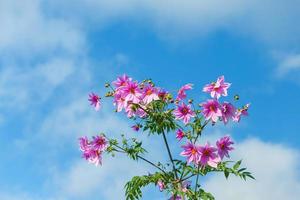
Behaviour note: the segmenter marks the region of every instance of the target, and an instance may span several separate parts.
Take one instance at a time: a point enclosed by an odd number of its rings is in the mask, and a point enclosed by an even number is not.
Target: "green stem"
[[[168,152],[169,158],[171,162],[173,167],[173,171],[174,171],[176,179],[178,179],[178,175],[177,174],[176,169],[172,155],[168,144],[167,139],[164,132],[162,133],[165,144]]]
[[[211,120],[207,120],[204,124],[205,125],[201,126],[201,130],[197,135],[193,143],[195,144],[195,143],[200,135],[201,135],[202,131],[209,122]]]
[[[148,163],[161,171],[165,174],[167,174],[164,170],[152,162],[143,157],[139,155],[137,155],[137,157]],[[114,144],[114,146],[122,150],[123,151],[116,150],[117,152],[126,153],[127,153],[125,149],[119,146]]]
[[[197,170],[197,174],[195,186],[195,193],[196,195],[197,188],[199,177],[199,173],[200,165],[199,165]]]

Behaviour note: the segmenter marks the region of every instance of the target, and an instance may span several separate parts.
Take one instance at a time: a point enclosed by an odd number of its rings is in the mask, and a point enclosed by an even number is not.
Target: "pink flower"
[[[203,110],[202,112],[204,116],[206,119],[207,120],[211,119],[213,122],[217,122],[220,116],[221,118],[222,116],[222,111],[220,105],[217,100],[213,99],[209,99],[211,100],[207,100],[207,102],[202,104]]]
[[[166,188],[164,182],[160,180],[158,180],[157,184],[159,188],[159,189],[161,192]]]
[[[154,87],[150,86],[152,85],[147,85],[143,90],[143,94],[142,98],[144,103],[147,104],[148,104],[153,101],[155,100],[159,100],[158,91],[158,89]]]
[[[131,128],[135,131],[139,131],[140,128],[139,125],[136,124],[136,125],[131,126]]]
[[[97,95],[93,93],[92,93],[90,94],[89,95],[89,99],[88,99],[91,103],[92,106],[94,106],[96,111],[98,111],[100,109],[101,105],[100,100],[102,98]]]
[[[224,124],[227,124],[229,120],[229,119],[233,119],[233,118],[235,115],[236,110],[234,106],[231,103],[225,102],[222,105],[222,122],[223,120]]]
[[[86,137],[81,137],[79,138],[79,142],[80,150],[83,151],[84,151],[89,148],[89,142],[87,137],[85,136]]]
[[[216,145],[218,150],[218,154],[222,160],[225,157],[223,156],[229,157],[229,151],[232,151],[234,148],[229,145],[235,144],[234,143],[230,138],[229,136],[225,136],[221,138],[216,142]]]
[[[176,119],[184,120],[183,121],[183,123],[186,124],[189,122],[192,117],[195,117],[195,115],[194,111],[191,110],[191,106],[190,105],[186,105],[183,101],[182,104],[177,106],[177,109],[173,111],[174,116],[175,114]]]
[[[105,142],[100,142],[102,136],[98,136],[100,137],[94,137],[94,139],[92,142],[88,141],[88,139],[87,137],[83,137],[79,138],[79,142],[80,150],[83,152],[82,155],[87,161],[96,165],[102,164],[102,157],[101,155],[104,150],[105,150],[106,146]]]
[[[96,165],[97,167],[100,163],[101,166],[102,162],[102,157],[101,153],[103,153],[94,149],[87,149],[87,150],[83,152],[83,157],[89,162]]]
[[[200,147],[199,146],[199,151],[201,155],[199,160],[199,164],[204,167],[208,165],[214,168],[217,168],[218,163],[222,160],[220,158],[215,152],[218,150],[214,147],[209,145],[211,144],[207,143],[205,144],[207,145]]]
[[[177,96],[176,100],[180,101],[186,98],[186,96],[187,96],[185,91],[190,90],[191,90],[193,85],[191,84],[187,84],[183,86],[179,89],[179,90],[177,94]]]
[[[241,109],[237,109],[234,116],[233,117],[233,121],[238,122],[240,121],[242,115],[247,116],[248,116],[248,110],[250,106],[249,102],[248,104],[247,104]]]
[[[161,100],[165,101],[167,97],[168,93],[169,92],[164,91],[163,89],[159,89],[158,95]]]
[[[191,183],[191,181],[183,181],[182,184],[182,192],[186,192],[185,193],[189,190],[187,189],[190,189]]]
[[[138,103],[140,102],[140,98],[142,95],[141,91],[140,90],[137,82],[129,82],[124,86],[120,87],[120,90],[121,88],[123,95],[124,93],[125,100],[126,102],[131,101],[133,103]]]
[[[185,136],[184,132],[180,129],[178,129],[176,133],[176,138],[180,141],[184,136],[185,138]]]
[[[217,80],[217,82],[213,82],[210,84],[205,85],[204,89],[203,87],[203,92],[205,92],[210,93],[212,98],[220,98],[221,94],[223,96],[227,96],[227,90],[230,86],[231,85],[230,83],[226,83],[224,79],[224,76],[220,76]]]
[[[182,200],[182,198],[181,197],[177,195],[177,196],[174,195],[167,200]]]
[[[119,112],[120,112],[127,107],[127,101],[125,101],[124,95],[121,93],[117,92],[116,94],[115,92],[114,98],[114,102],[113,104],[118,108],[116,109],[118,113]]]
[[[196,164],[197,164],[201,154],[200,152],[200,148],[197,146],[189,142],[187,144],[182,146],[182,148],[185,150],[180,153],[181,156],[187,157],[187,162],[188,164],[192,162]]]
[[[129,77],[125,74],[117,78],[117,80],[112,83],[117,87],[118,90],[119,87],[126,86],[128,82],[129,82],[133,79]]]
[[[92,144],[94,149],[100,151],[105,151],[105,150],[107,146],[107,142],[105,138],[106,137],[100,136],[93,136],[93,140],[91,144]]]

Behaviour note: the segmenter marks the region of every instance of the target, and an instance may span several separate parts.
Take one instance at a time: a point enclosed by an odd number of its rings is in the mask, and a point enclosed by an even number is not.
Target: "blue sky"
[[[234,178],[225,181],[222,176],[210,176],[203,185],[219,199],[226,200],[235,200],[296,199],[300,195],[299,160],[300,139],[299,135],[300,89],[300,26],[296,23],[300,12],[300,3],[292,0],[272,0],[246,2],[239,0],[196,1],[192,0],[182,1],[95,0],[86,1],[82,0],[49,1],[39,0],[0,0],[0,143],[2,148],[0,170],[0,200],[84,200],[95,199],[114,200],[123,199],[123,184],[136,173],[143,174],[154,169],[141,163],[137,164],[121,157],[115,158],[105,157],[103,166],[97,168],[83,161],[78,150],[77,139],[80,135],[93,135],[101,131],[116,137],[122,132],[131,135],[130,125],[124,116],[113,113],[113,108],[109,102],[105,103],[101,112],[96,113],[87,103],[87,95],[91,90],[104,94],[104,83],[112,80],[124,72],[139,80],[151,77],[159,85],[171,91],[176,91],[182,84],[193,83],[196,88],[192,91],[194,99],[203,100],[206,96],[201,92],[202,86],[223,74],[232,85],[229,95],[239,94],[241,104],[251,102],[250,116],[242,120],[239,125],[219,126],[207,130],[207,139],[213,139],[224,134],[231,134],[237,143],[234,158],[243,158],[247,167],[255,174],[257,181],[243,182]],[[156,160],[165,158],[159,149],[161,142],[159,138],[149,138],[141,136],[147,147],[158,147],[149,152],[149,158]],[[150,186],[145,192],[144,200],[167,199],[156,189]],[[173,149],[179,148],[173,134],[169,134]]]

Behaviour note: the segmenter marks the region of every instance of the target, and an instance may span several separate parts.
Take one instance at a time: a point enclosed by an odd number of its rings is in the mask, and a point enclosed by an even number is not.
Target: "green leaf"
[[[233,167],[234,170],[237,170],[240,166],[242,162],[242,160],[240,160],[237,162],[236,163]]]

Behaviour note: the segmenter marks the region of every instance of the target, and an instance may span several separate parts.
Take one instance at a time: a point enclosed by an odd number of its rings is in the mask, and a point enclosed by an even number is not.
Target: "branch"
[[[178,179],[178,175],[177,174],[176,169],[172,155],[168,144],[167,139],[164,132],[162,132],[163,137],[168,153],[169,157],[173,167],[173,170],[175,174],[176,179]]]

